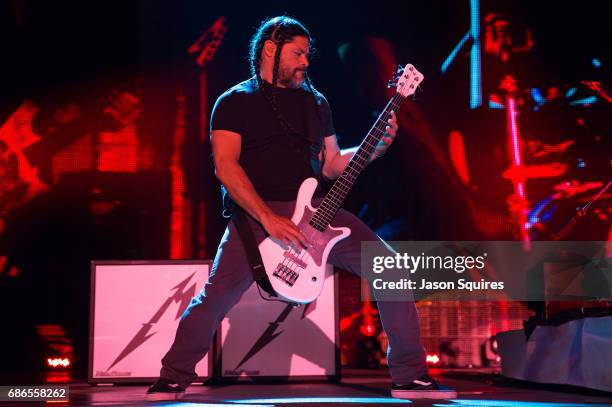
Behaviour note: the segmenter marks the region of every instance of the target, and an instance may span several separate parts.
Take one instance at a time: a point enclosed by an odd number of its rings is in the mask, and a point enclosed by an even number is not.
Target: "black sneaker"
[[[458,397],[456,391],[441,385],[428,375],[424,375],[412,381],[412,383],[403,385],[396,384],[392,384],[391,394],[393,398],[408,399],[450,399]]]
[[[167,379],[161,378],[148,388],[146,395],[146,400],[151,401],[163,401],[176,400],[180,398],[184,395],[185,391],[185,387],[178,384]]]

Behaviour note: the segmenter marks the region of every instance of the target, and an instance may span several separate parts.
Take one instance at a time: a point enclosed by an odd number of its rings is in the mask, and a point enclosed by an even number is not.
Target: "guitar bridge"
[[[295,282],[299,276],[299,274],[293,270],[282,264],[278,264],[276,268],[273,273],[273,276],[279,279],[289,286],[293,286]]]
[[[297,256],[294,254],[289,250],[284,252],[284,257],[290,261],[296,264],[300,267],[304,269],[308,268],[307,267],[307,264]]]

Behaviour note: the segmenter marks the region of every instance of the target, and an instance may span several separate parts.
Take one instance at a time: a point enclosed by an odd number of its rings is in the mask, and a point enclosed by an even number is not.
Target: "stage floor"
[[[323,405],[362,406],[366,405],[375,406],[396,405],[400,403],[418,406],[462,406],[525,407],[529,406],[544,407],[561,407],[592,405],[603,406],[612,406],[612,394],[555,386],[539,386],[507,380],[498,375],[492,374],[468,372],[455,372],[435,376],[443,383],[457,390],[459,394],[457,400],[424,400],[406,401],[391,399],[388,390],[390,380],[385,372],[371,371],[348,371],[341,382],[336,384],[323,383],[239,384],[206,386],[196,385],[191,386],[182,400],[175,402],[148,402],[143,399],[147,386],[93,386],[76,383],[70,385],[70,406],[154,406],[199,407],[229,404],[241,404],[275,406]]]

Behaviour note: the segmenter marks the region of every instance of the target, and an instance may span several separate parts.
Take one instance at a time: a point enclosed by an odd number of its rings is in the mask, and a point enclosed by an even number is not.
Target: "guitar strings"
[[[365,151],[367,154],[367,159],[356,154],[355,162],[361,166],[363,166],[375,151],[376,147],[386,132],[386,127],[391,116],[389,107],[393,107],[393,111],[398,110],[405,97],[397,92],[389,101],[383,110],[383,113],[378,117],[370,131],[359,147],[358,151]],[[298,252],[294,246],[289,243],[289,248],[284,253],[285,258],[281,263],[282,266],[291,271],[297,275],[291,285],[295,283],[300,276],[299,268],[304,268],[297,261],[305,263],[306,257],[309,253],[307,248],[303,248]],[[334,184],[331,188],[337,187],[345,195],[363,168],[356,170],[349,165]],[[316,226],[325,223],[329,225],[334,216],[338,208],[334,211],[333,208],[327,208],[324,204],[328,201],[329,193],[318,208],[309,222],[314,221]],[[346,177],[349,185],[342,185],[341,183]],[[381,122],[385,127],[382,129],[378,128]],[[360,158],[366,161],[363,163],[359,162]],[[343,201],[344,197],[342,197],[337,204]],[[287,277],[283,270],[284,275],[283,280]],[[353,179],[348,178],[349,173]],[[342,189],[341,186],[344,186],[347,190]],[[352,170],[356,174],[350,174]],[[330,217],[328,222],[326,217]],[[288,279],[292,279],[291,275]]]
[[[390,107],[397,109],[403,100],[403,97],[397,97],[398,93],[392,98],[390,99],[382,114],[383,118],[378,117],[373,127],[361,144],[366,146],[362,151],[366,151],[368,158],[373,154],[377,144],[385,133],[386,126],[391,115],[389,108]],[[295,280],[300,277],[301,273],[297,270],[303,267],[289,257],[293,255],[293,257],[300,261],[304,261],[309,253],[307,247],[298,252],[290,243],[288,250],[285,253],[289,252],[281,264],[299,276]],[[313,220],[318,221],[315,217],[320,208],[324,212],[327,208],[321,208],[322,204],[321,204],[313,216]],[[325,215],[333,217],[332,211],[328,211]],[[378,127],[380,123],[384,124],[385,128],[381,129]],[[342,193],[348,193],[349,190],[345,191],[341,189]],[[349,172],[355,170],[347,167]],[[359,173],[353,175],[355,179]],[[337,182],[334,186],[339,185]],[[379,134],[375,134],[378,130]],[[356,159],[362,158],[361,156]]]

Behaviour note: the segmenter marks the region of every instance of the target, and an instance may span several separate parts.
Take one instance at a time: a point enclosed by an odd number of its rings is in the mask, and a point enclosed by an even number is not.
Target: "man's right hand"
[[[273,238],[282,242],[286,245],[292,244],[297,251],[308,246],[308,242],[306,238],[295,224],[289,219],[285,217],[277,215],[273,213],[269,213],[261,217],[262,225],[269,235]]]

